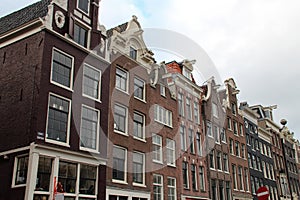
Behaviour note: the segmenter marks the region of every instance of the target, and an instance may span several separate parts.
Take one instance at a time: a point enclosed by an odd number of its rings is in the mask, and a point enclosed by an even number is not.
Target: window
[[[252,155],[253,167],[254,169],[258,169],[257,168],[256,156],[254,154]]]
[[[243,144],[241,144],[241,157],[244,158],[245,158],[245,145]]]
[[[15,186],[20,185],[25,185],[27,180],[27,178],[28,162],[29,158],[27,154],[26,156],[16,157],[15,162],[15,173],[14,184]]]
[[[99,110],[92,109],[85,106],[82,106],[81,123],[80,142],[80,147],[81,147],[94,150],[98,150],[99,136],[99,126],[98,128],[99,122]]]
[[[141,100],[145,100],[145,82],[142,80],[136,77],[134,79],[134,97],[135,97]]]
[[[59,163],[59,167],[58,182],[61,182],[64,192],[69,193],[75,193],[76,188],[77,172],[77,164],[60,161]]]
[[[184,116],[184,108],[183,99],[183,95],[180,93],[178,93],[178,100],[177,98],[178,102],[178,111],[180,116]]]
[[[195,101],[194,104],[194,117],[195,123],[200,123],[199,114],[199,106],[198,102]]]
[[[186,104],[187,116],[189,120],[192,120],[192,111],[191,102],[190,98],[186,98]]]
[[[243,169],[240,165],[238,168],[239,185],[239,189],[242,190],[244,190],[243,179],[243,174],[242,176]]]
[[[226,143],[226,138],[225,129],[223,128],[222,127],[220,135],[221,139],[222,142],[225,143]]]
[[[197,190],[197,178],[196,165],[194,164],[192,164],[191,167],[192,183],[192,188],[193,190]]]
[[[240,129],[240,135],[243,136],[244,134],[243,135],[244,130],[243,132],[244,128],[242,124],[239,125]]]
[[[189,139],[190,151],[193,155],[195,152],[194,141],[194,137],[193,130],[191,129],[189,129]]]
[[[115,104],[114,109],[114,130],[121,133],[126,134],[127,134],[127,108],[117,104]]]
[[[125,92],[128,92],[128,72],[119,68],[116,68],[116,88]]]
[[[256,194],[256,191],[255,184],[253,176],[250,176],[251,187],[253,195],[254,194]]]
[[[248,164],[250,168],[253,168],[252,159],[250,152],[249,154],[248,152]]]
[[[79,189],[79,193],[82,194],[91,195],[95,195],[95,191],[97,176],[97,167],[88,165],[80,164],[80,179],[79,184],[80,182]]]
[[[137,50],[135,48],[131,47],[130,48],[130,57],[135,60],[137,59]]]
[[[235,135],[238,135],[238,131],[237,122],[235,121],[233,121],[233,126],[234,130],[233,131]]]
[[[213,136],[212,133],[212,127],[211,122],[207,122],[207,126],[206,124],[207,128],[207,135],[212,137]]]
[[[155,107],[155,115],[154,113],[155,121],[156,121],[170,127],[172,127],[172,112],[164,108],[159,105],[156,104]]]
[[[144,140],[145,139],[144,128],[145,127],[144,122],[145,124],[144,119],[144,115],[140,114],[136,112],[134,112],[133,117],[133,124],[134,122],[133,133],[134,137],[137,138]]]
[[[212,149],[209,154],[210,159],[209,163],[210,161],[210,168],[214,169],[215,168],[214,157],[214,150]]]
[[[202,156],[202,148],[201,141],[201,137],[200,133],[196,133],[196,138],[197,148],[197,152],[199,156]]]
[[[249,191],[249,187],[248,180],[249,182],[248,177],[248,169],[246,168],[244,169],[245,183],[245,190],[248,191]]]
[[[227,154],[223,154],[224,170],[226,172],[228,172],[228,165],[229,167],[228,160],[228,155]]]
[[[77,6],[79,9],[87,14],[89,14],[89,0],[78,0],[77,2]]]
[[[184,76],[190,80],[192,80],[191,71],[187,69],[184,67],[183,70],[182,74],[183,72],[183,76]]]
[[[96,100],[100,100],[100,87],[101,71],[94,68],[90,67],[85,64],[83,70],[83,94]]]
[[[163,200],[163,179],[162,175],[154,174],[153,177],[153,190],[154,200]]]
[[[237,181],[236,166],[234,165],[232,165],[232,171],[233,179],[233,183],[234,189],[237,189]]]
[[[57,95],[50,94],[49,98],[48,113],[48,124],[47,128],[46,137],[47,139],[63,143],[68,143],[69,128],[70,120],[70,100],[56,96]]]
[[[217,190],[216,181],[217,180],[213,179],[211,181],[211,194],[212,200],[217,200],[218,199],[217,196]]]
[[[199,171],[200,185],[200,189],[201,191],[205,191],[205,182],[204,171],[204,167],[202,166],[199,167]]]
[[[233,154],[233,141],[230,137],[229,142],[229,146],[230,144],[229,151],[230,149],[230,154]]]
[[[231,126],[232,121],[231,123],[231,118],[228,117],[227,120],[227,128],[230,130],[232,130],[232,124]]]
[[[257,157],[257,168],[260,172],[261,168],[261,161],[260,157]]]
[[[230,182],[228,181],[225,182],[226,190],[226,194],[227,200],[230,200],[231,198],[231,191]]]
[[[188,164],[185,162],[182,163],[182,168],[183,182],[183,186],[186,190],[187,189],[189,188],[188,181],[189,180],[188,177]]]
[[[224,181],[219,180],[219,195],[220,193],[219,199],[223,200],[224,198],[225,200],[224,191]]]
[[[214,138],[216,143],[220,143],[219,130],[220,129],[216,126],[214,126]]]
[[[222,170],[222,154],[219,150],[217,153],[217,168],[218,170]]]
[[[49,186],[51,177],[52,167],[52,160],[53,159],[49,158],[43,156],[41,156],[39,157],[38,170],[36,183],[36,187],[35,190],[38,191],[49,191]]]
[[[53,49],[52,60],[52,61],[51,82],[60,85],[69,89],[72,89],[73,69],[73,57],[70,56],[57,49]]]
[[[166,94],[166,89],[164,85],[160,84],[160,92],[161,96],[164,96],[165,98]]]
[[[144,166],[144,155],[143,153],[133,152],[133,182],[136,183],[140,184],[144,184],[144,171],[145,173]]]
[[[127,159],[127,150],[124,148],[116,146],[114,146],[113,149],[113,170],[112,178],[115,180],[126,182],[126,177]]]
[[[167,138],[166,140],[167,156],[167,165],[175,166],[175,141]]]
[[[218,115],[218,109],[217,104],[213,103],[212,104],[212,112],[214,117],[218,118],[219,113]]]
[[[235,145],[236,156],[240,157],[240,153],[239,142],[237,141],[236,140]]]
[[[162,137],[158,135],[154,134],[152,136],[153,155],[153,161],[162,163]]]
[[[87,47],[88,41],[88,30],[81,25],[78,24],[80,23],[74,23],[74,41],[79,44],[85,47]]]
[[[176,179],[172,177],[169,177],[167,178],[168,182],[168,200],[175,200],[177,199],[176,192]]]
[[[237,108],[235,103],[231,103],[232,114],[235,115],[236,115],[237,111]]]
[[[181,150],[186,151],[186,136],[185,127],[181,125],[180,127],[180,131],[181,145]]]

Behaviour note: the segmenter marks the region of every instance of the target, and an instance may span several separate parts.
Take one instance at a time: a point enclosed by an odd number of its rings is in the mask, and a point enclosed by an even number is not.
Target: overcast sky
[[[207,54],[214,64],[223,81],[230,77],[234,78],[240,92],[239,101],[247,101],[250,105],[261,104],[265,106],[278,105],[278,107],[274,112],[275,121],[279,123],[280,119],[284,118],[288,120],[288,126],[291,131],[295,132],[296,138],[300,139],[300,125],[299,121],[300,101],[300,85],[298,81],[300,77],[300,0],[294,0],[188,0],[184,1],[179,0],[102,0],[100,4],[100,23],[108,29],[130,20],[132,15],[136,15],[144,29],[154,28],[170,30],[185,36],[200,46]],[[37,0],[25,0],[19,1],[1,0],[0,17],[36,1]]]

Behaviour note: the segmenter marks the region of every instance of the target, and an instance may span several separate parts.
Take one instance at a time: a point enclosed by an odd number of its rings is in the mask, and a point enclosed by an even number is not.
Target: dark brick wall
[[[0,151],[2,151],[28,145],[35,140],[35,136],[32,130],[33,121],[31,121],[34,114],[36,92],[39,88],[38,84],[40,78],[42,54],[43,51],[44,33],[39,33],[19,41],[6,47],[0,49],[0,94],[0,135],[6,141],[0,143]]]

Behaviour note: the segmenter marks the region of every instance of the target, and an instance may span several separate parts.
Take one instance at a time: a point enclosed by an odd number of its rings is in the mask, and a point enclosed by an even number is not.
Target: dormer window
[[[187,69],[184,67],[183,68],[183,73],[182,71],[183,76],[184,76],[190,80],[192,80],[191,71]]]
[[[88,15],[89,13],[89,6],[90,8],[89,3],[90,0],[78,0],[77,3],[77,8],[82,11]]]
[[[135,48],[131,47],[130,48],[130,57],[135,60],[137,59],[137,50]]]

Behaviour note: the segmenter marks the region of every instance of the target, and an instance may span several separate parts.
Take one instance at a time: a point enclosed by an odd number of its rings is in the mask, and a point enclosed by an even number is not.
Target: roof
[[[126,23],[124,23],[108,30],[107,33],[107,38],[111,37],[113,34],[113,30],[116,30],[121,33],[125,31],[127,29],[128,23],[127,21]]]
[[[0,25],[1,29],[0,30],[0,34],[2,34],[9,31],[14,29],[35,19],[46,16],[48,11],[48,5],[50,4],[51,0],[42,0],[38,2],[37,2],[22,9],[14,12],[1,18],[0,19]]]

